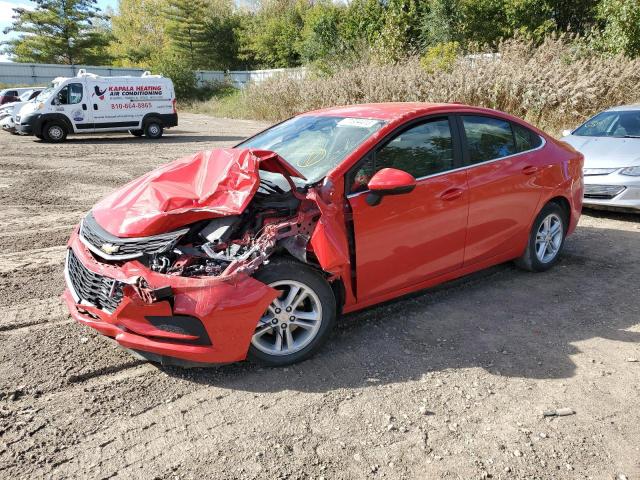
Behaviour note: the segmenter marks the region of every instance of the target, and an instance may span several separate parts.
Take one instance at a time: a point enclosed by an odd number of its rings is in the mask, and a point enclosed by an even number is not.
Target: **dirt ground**
[[[361,478],[526,479],[640,479],[640,215],[586,212],[555,270],[542,274],[524,273],[508,263],[420,294],[346,316],[324,350],[313,359],[286,369],[266,369],[243,363],[212,369],[179,370],[138,361],[109,340],[70,320],[60,303],[64,246],[73,226],[97,199],[116,187],[164,162],[210,147],[230,145],[264,126],[260,123],[181,114],[180,126],[157,142],[120,135],[73,137],[63,145],[50,145],[0,132],[0,478],[152,478],[349,479]],[[543,418],[544,410],[570,407],[575,415]]]

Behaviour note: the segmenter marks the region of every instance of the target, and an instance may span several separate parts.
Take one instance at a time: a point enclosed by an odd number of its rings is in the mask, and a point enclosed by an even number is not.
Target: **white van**
[[[132,135],[156,139],[161,137],[164,129],[178,125],[174,87],[170,79],[146,72],[140,77],[123,76],[117,77],[102,77],[89,73],[82,69],[75,78],[57,78],[32,102],[23,106],[15,119],[17,132],[21,134],[34,135],[38,138],[52,142],[62,142],[71,133],[92,133],[122,131],[129,131]]]

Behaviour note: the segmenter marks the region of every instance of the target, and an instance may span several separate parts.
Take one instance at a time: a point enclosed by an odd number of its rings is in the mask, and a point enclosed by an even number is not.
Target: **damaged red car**
[[[285,365],[307,358],[322,346],[340,313],[351,312],[510,260],[531,271],[545,271],[556,263],[566,236],[573,232],[580,217],[583,191],[581,154],[517,118],[492,110],[455,104],[389,103],[330,108],[299,115],[272,127],[232,148],[205,151],[165,165],[122,187],[98,203],[81,222],[69,241],[65,272],[67,288],[63,296],[74,319],[116,340],[120,345],[149,360],[182,366],[227,363],[249,358],[267,365]]]

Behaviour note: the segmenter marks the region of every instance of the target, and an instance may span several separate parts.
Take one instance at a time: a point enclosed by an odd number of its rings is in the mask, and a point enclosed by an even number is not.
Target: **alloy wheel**
[[[554,260],[558,253],[562,244],[563,238],[563,224],[561,219],[556,213],[550,213],[540,224],[536,235],[535,244],[535,248],[537,259],[542,263],[548,263]]]
[[[57,125],[56,125],[49,127],[49,128],[47,132],[48,136],[53,140],[59,140],[64,137],[64,132],[62,128]]]
[[[319,331],[322,321],[322,306],[317,294],[308,286],[300,282],[289,280],[271,282],[271,287],[282,292],[280,296],[274,299],[258,323],[251,342],[254,347],[264,353],[271,355],[289,355],[301,350],[311,343]]]

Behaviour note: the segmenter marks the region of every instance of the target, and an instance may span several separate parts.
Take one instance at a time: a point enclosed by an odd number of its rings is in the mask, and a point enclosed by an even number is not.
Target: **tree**
[[[451,42],[463,42],[461,25],[462,21],[461,2],[458,0],[431,0],[428,5],[428,10],[423,15],[421,19],[420,32],[420,36],[423,47],[430,47]]]
[[[300,53],[304,62],[312,62],[334,58],[340,54],[342,46],[339,31],[339,25],[343,12],[343,8],[339,7],[328,1],[321,1],[312,6],[306,13],[304,19],[304,27],[302,33],[302,39],[299,46]]]
[[[167,21],[165,30],[175,51],[187,58],[192,69],[196,69],[203,63],[208,43],[206,36],[206,22],[207,6],[204,0],[169,0],[165,12],[165,17]]]
[[[598,9],[598,16],[604,24],[604,28],[601,35],[601,43],[605,50],[614,53],[622,53],[633,57],[640,56],[640,0],[602,0]]]
[[[118,12],[112,15],[111,20],[114,40],[110,46],[109,51],[120,65],[129,66],[148,66],[155,55],[160,53],[166,48],[168,43],[165,39],[165,21],[162,12],[166,4],[166,0],[119,0]]]
[[[3,42],[5,46],[4,52],[20,62],[79,64],[108,64],[110,59],[106,49],[111,35],[105,29],[104,17],[96,5],[96,0],[34,0],[37,8],[30,10],[22,7],[14,9],[13,24],[4,29],[4,34],[15,32],[21,34],[17,38]]]

